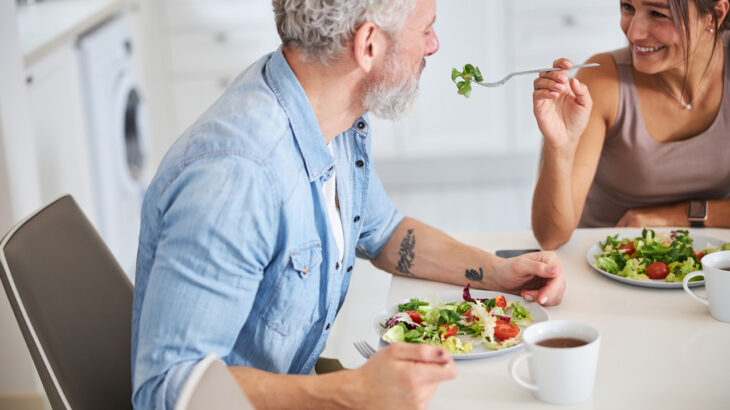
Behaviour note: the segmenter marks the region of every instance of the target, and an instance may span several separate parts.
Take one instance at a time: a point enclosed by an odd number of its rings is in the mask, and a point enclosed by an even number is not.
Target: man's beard
[[[363,88],[363,97],[362,101],[364,108],[380,118],[392,120],[397,120],[402,118],[411,111],[417,99],[420,73],[425,66],[425,58],[422,62],[419,72],[414,74],[407,66],[399,63],[397,57],[399,48],[396,44],[387,51],[384,74],[365,80]]]

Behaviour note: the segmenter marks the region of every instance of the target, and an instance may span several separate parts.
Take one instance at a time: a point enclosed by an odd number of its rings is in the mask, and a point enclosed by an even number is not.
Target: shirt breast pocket
[[[281,335],[287,336],[296,328],[304,329],[308,325],[316,321],[317,305],[319,298],[320,267],[322,260],[322,249],[319,241],[311,241],[289,251],[288,263],[281,273],[276,286],[271,295],[264,314],[264,320],[267,325]]]

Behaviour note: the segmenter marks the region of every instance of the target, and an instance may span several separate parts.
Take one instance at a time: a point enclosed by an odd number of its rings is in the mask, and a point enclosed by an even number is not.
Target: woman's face
[[[643,73],[652,74],[673,69],[684,67],[684,55],[682,38],[676,29],[669,6],[668,0],[621,0],[621,27],[630,43],[629,47],[633,56],[633,64],[635,69]],[[693,2],[690,2],[689,18],[690,24],[689,30],[691,42],[690,56],[699,43],[705,40],[702,34],[704,30],[703,19],[699,18]]]

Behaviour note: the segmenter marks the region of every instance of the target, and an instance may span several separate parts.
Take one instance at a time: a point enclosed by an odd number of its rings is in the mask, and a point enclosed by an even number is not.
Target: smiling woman
[[[590,104],[590,95],[577,95],[563,72],[544,73],[536,80],[534,96],[535,112],[545,138],[541,171],[533,200],[533,227],[536,237],[545,249],[557,248],[568,240],[576,226],[730,226],[730,148],[727,138],[730,121],[730,92],[722,92],[730,86],[728,16],[729,0],[622,0],[621,5],[621,27],[629,43],[627,48],[596,55],[587,61],[600,63],[602,67],[578,72],[577,79],[586,85],[594,100],[591,114],[577,111],[575,102]],[[573,63],[560,59],[555,66],[568,66]]]

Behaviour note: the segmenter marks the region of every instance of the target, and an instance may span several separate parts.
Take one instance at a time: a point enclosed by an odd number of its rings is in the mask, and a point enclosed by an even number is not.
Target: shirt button
[[[339,262],[336,262],[335,268],[337,269],[335,270],[339,269],[340,265]]]
[[[354,217],[354,222],[356,223],[360,220],[360,216],[359,215]]]
[[[363,167],[364,165],[364,161],[360,160],[359,159],[356,163],[356,166],[359,167]]]
[[[347,272],[351,272],[353,268],[353,266],[349,266],[347,269]]]
[[[330,325],[328,322],[326,325],[326,330],[329,330],[330,329]]]
[[[361,130],[365,128],[365,123],[363,121],[359,121],[357,124],[357,128]]]

